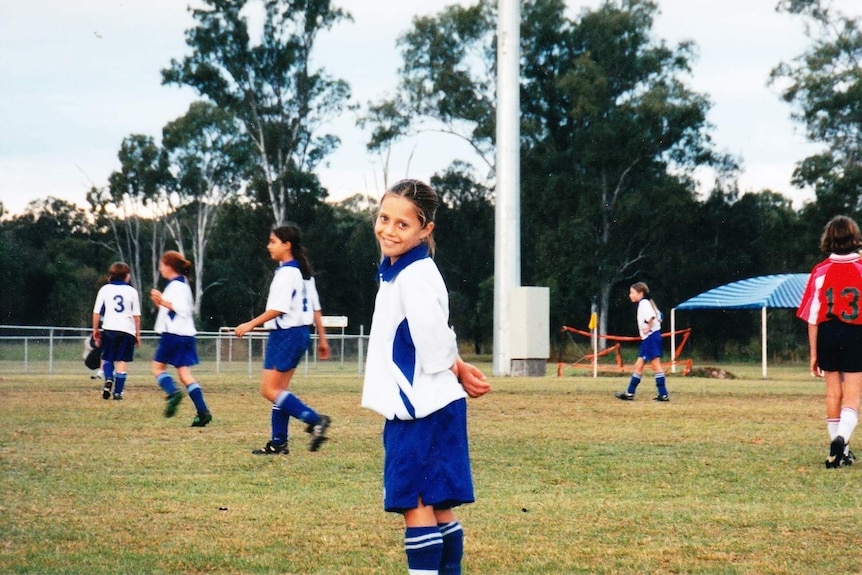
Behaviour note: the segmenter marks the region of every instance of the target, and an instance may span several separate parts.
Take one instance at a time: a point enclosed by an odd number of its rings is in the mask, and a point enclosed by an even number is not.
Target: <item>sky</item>
[[[30,201],[54,196],[86,207],[86,192],[93,186],[104,187],[111,173],[119,168],[117,152],[124,137],[137,133],[159,138],[162,126],[184,114],[196,96],[190,89],[161,85],[161,70],[188,53],[184,32],[194,25],[185,0],[1,0],[0,7],[0,198],[8,214],[21,213]],[[777,89],[766,85],[771,69],[800,55],[808,46],[801,19],[774,12],[776,0],[658,0],[660,11],[653,30],[656,37],[672,44],[691,39],[698,47],[699,55],[687,80],[689,87],[708,95],[713,105],[708,117],[717,149],[742,159],[740,187],[744,192],[768,189],[782,193],[798,204],[811,198],[810,192],[791,187],[790,180],[795,163],[819,149],[805,140],[803,128],[790,119],[791,108],[780,99]],[[362,103],[380,99],[396,87],[400,56],[395,40],[408,29],[414,16],[433,15],[456,0],[335,0],[334,4],[348,10],[355,21],[342,23],[320,36],[314,63],[350,84],[354,101]],[[317,173],[335,201],[358,192],[379,196],[383,183],[382,162],[365,151],[368,134],[357,126],[355,114],[345,112],[326,129],[341,138],[342,144]],[[422,134],[407,140],[395,149],[389,162],[389,180],[407,176],[427,179],[457,158],[474,159],[467,146],[451,137]],[[862,1],[836,0],[846,15],[862,16]],[[567,0],[572,16],[599,4],[598,0]],[[703,173],[701,191],[709,190],[712,177]]]

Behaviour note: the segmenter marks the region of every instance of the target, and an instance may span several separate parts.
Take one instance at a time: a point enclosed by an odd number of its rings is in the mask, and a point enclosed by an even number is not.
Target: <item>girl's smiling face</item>
[[[271,258],[276,261],[283,262],[293,259],[292,248],[290,242],[284,242],[277,237],[274,233],[270,233],[267,249]]]
[[[387,194],[382,199],[379,212],[374,227],[375,235],[378,241],[382,255],[390,258],[391,262],[395,263],[399,257],[423,242],[433,232],[434,222],[429,222],[423,225],[419,217],[418,208],[413,202],[405,197]]]

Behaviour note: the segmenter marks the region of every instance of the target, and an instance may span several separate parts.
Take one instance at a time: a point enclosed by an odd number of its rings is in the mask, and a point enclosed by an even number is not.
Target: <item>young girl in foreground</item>
[[[829,454],[825,462],[826,468],[836,468],[852,464],[855,459],[847,446],[857,424],[862,388],[862,315],[860,311],[862,291],[862,260],[858,252],[862,245],[862,235],[856,221],[844,216],[836,216],[827,223],[821,236],[820,249],[828,257],[813,268],[796,315],[808,323],[811,374],[825,377],[827,426],[831,441]]]
[[[235,335],[240,338],[256,327],[262,325],[269,329],[261,388],[262,395],[272,403],[271,418],[271,439],[263,448],[252,451],[256,455],[271,455],[288,454],[288,429],[290,416],[296,417],[307,424],[306,432],[310,434],[310,451],[317,451],[326,438],[326,433],[331,421],[328,416],[319,414],[301,401],[288,388],[296,367],[308,348],[310,340],[307,286],[305,279],[311,277],[312,269],[301,241],[301,236],[298,227],[290,224],[274,228],[270,235],[267,248],[271,258],[279,263],[270,287],[265,311],[255,318],[236,327]]]
[[[379,268],[379,287],[370,331],[362,406],[384,415],[384,510],[403,514],[405,524],[404,545],[410,574],[460,575],[464,534],[452,508],[474,501],[467,437],[466,396],[479,397],[490,389],[482,372],[459,358],[455,335],[448,323],[448,291],[432,258],[434,247],[433,234],[437,197],[433,188],[416,180],[401,180],[384,194],[374,228],[383,258]]]
[[[211,422],[212,416],[204,400],[203,391],[191,372],[191,367],[199,363],[196,347],[196,329],[193,316],[194,301],[187,277],[191,269],[191,264],[181,253],[174,251],[166,251],[159,260],[159,273],[168,281],[163,293],[154,288],[150,293],[151,301],[159,308],[155,324],[155,331],[161,334],[158,346],[153,358],[152,373],[157,383],[166,394],[165,417],[173,417],[183,396],[166,370],[167,364],[175,367],[179,378],[193,402],[197,411],[191,427],[204,427]]]

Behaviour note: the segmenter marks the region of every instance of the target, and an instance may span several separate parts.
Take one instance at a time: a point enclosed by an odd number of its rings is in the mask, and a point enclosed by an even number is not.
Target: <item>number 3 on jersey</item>
[[[825,292],[827,303],[827,317],[839,317],[836,313],[840,311],[840,319],[845,322],[854,322],[859,316],[859,306],[860,292],[858,288],[852,287],[846,287],[841,290],[840,295],[840,299],[837,303],[834,298],[834,290],[830,287]]]

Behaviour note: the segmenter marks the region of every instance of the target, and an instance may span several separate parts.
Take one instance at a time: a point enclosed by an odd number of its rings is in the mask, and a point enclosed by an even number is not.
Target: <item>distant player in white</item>
[[[638,355],[627,391],[614,394],[620,400],[633,400],[638,386],[641,381],[645,365],[649,363],[655,374],[657,394],[653,401],[664,402],[669,401],[665,375],[661,362],[662,352],[661,315],[651,298],[648,286],[642,282],[637,282],[630,287],[629,298],[631,302],[637,304],[637,325],[641,342]]]
[[[384,416],[384,510],[404,515],[404,544],[409,574],[460,574],[463,551],[463,531],[453,508],[474,501],[467,435],[467,396],[478,397],[490,389],[482,372],[459,358],[456,337],[448,322],[448,292],[432,256],[437,196],[433,188],[418,180],[401,180],[383,195],[374,230],[383,256],[379,271],[380,284],[372,320],[361,405]]]
[[[309,323],[313,320],[313,310],[308,299],[308,281],[313,271],[302,242],[299,228],[291,223],[272,228],[267,246],[270,258],[279,263],[270,286],[265,311],[251,320],[236,327],[234,333],[239,338],[261,325],[269,329],[261,383],[261,393],[271,404],[271,438],[264,447],[251,452],[256,455],[285,455],[289,453],[288,443],[289,421],[291,416],[303,421],[310,436],[309,451],[317,451],[325,440],[331,420],[327,415],[317,413],[288,389],[297,365],[308,349],[310,337]]]
[[[202,388],[191,373],[191,367],[199,363],[196,347],[196,330],[193,317],[194,303],[192,292],[188,284],[188,277],[192,264],[177,251],[166,251],[159,260],[159,272],[168,282],[163,293],[153,288],[150,293],[151,301],[159,307],[154,330],[161,334],[159,344],[154,356],[152,372],[158,384],[166,393],[165,417],[173,417],[183,396],[166,370],[167,364],[175,367],[180,380],[184,385],[197,411],[191,427],[203,427],[211,422],[212,416],[205,402]]]
[[[103,400],[111,398],[112,391],[114,400],[122,400],[127,376],[127,363],[134,360],[134,350],[140,343],[140,301],[136,289],[129,284],[131,273],[130,267],[124,262],[115,262],[108,268],[109,282],[99,290],[93,309],[93,339],[96,347],[100,348],[103,362],[104,385],[102,393]]]

